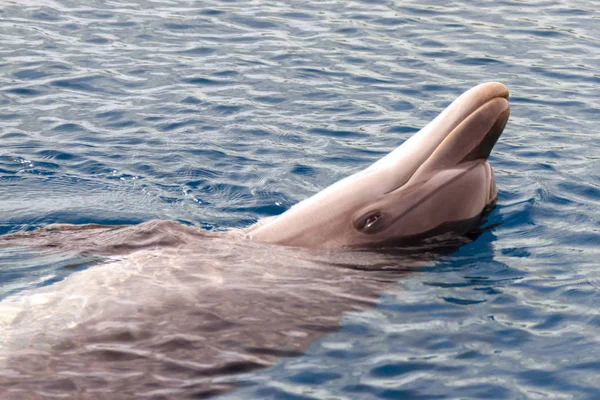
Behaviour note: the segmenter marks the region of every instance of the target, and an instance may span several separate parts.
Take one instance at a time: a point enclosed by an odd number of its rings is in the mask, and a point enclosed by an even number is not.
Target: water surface
[[[262,217],[277,214],[337,180],[370,164],[407,139],[463,91],[483,81],[500,80],[511,89],[511,119],[491,158],[499,190],[499,203],[487,221],[491,228],[471,244],[401,279],[381,296],[375,309],[343,315],[340,329],[313,343],[303,356],[280,359],[273,367],[240,377],[245,387],[224,396],[228,398],[532,398],[598,398],[599,317],[600,172],[598,128],[600,120],[600,16],[594,1],[410,2],[378,1],[141,1],[5,1],[0,7],[0,234],[54,223],[136,223],[155,218],[175,220],[212,231],[245,226]],[[63,267],[71,261],[24,250],[0,254],[1,297],[57,282],[74,271]]]

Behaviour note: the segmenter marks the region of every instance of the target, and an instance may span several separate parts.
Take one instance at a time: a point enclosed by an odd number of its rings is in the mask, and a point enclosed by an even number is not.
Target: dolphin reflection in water
[[[373,307],[382,291],[393,286],[402,275],[465,243],[463,237],[477,228],[497,197],[493,173],[487,159],[509,118],[508,91],[501,83],[484,83],[464,93],[428,125],[388,155],[366,169],[340,181],[276,217],[267,218],[245,230],[222,233],[207,232],[169,221],[151,221],[134,226],[58,225],[31,232],[0,236],[0,248],[28,247],[76,255],[105,255],[104,263],[74,273],[59,283],[11,296],[0,303],[0,398],[28,399],[61,395],[76,398],[108,398],[116,393],[126,397],[176,398],[205,397],[234,388],[236,375],[268,366],[278,357],[302,354],[312,341],[337,329],[341,314]]]

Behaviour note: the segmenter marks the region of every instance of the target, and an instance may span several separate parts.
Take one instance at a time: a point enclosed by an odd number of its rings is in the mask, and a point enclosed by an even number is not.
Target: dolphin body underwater
[[[509,118],[508,89],[496,82],[476,86],[459,97],[429,124],[395,150],[366,169],[340,181],[275,217],[265,218],[247,229],[219,233],[203,231],[174,222],[155,220],[132,226],[54,225],[35,231],[0,236],[2,252],[28,247],[45,254],[72,254],[73,265],[85,264],[81,256],[104,255],[103,263],[75,272],[59,283],[13,295],[0,302],[0,399],[51,398],[55,396],[78,398],[108,398],[117,392],[125,398],[140,396],[155,398],[206,397],[234,389],[241,374],[271,365],[278,357],[302,354],[310,344],[328,332],[337,330],[342,313],[373,308],[382,292],[393,286],[404,273],[429,263],[443,252],[455,249],[462,240],[448,242],[476,229],[498,196],[488,157]],[[452,245],[436,247],[434,238]],[[408,247],[407,252],[389,251]]]

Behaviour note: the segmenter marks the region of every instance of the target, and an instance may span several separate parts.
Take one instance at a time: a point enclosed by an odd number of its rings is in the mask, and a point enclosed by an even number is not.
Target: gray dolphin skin
[[[312,197],[297,204],[281,215],[251,228],[248,232],[249,238],[262,242],[321,249],[366,248],[396,246],[412,242],[417,239],[453,231],[460,234],[472,227],[484,210],[496,201],[497,193],[493,173],[487,159],[509,118],[508,90],[502,83],[492,82],[479,85],[462,94],[435,119],[394,151],[364,170],[334,184]]]

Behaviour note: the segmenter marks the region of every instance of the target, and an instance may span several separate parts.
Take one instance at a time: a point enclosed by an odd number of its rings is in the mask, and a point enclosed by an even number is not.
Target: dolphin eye
[[[360,218],[356,220],[354,225],[356,229],[365,233],[374,233],[378,225],[378,221],[382,220],[383,214],[379,211],[375,211],[370,213],[369,213]]]
[[[379,218],[379,215],[371,215],[365,220],[365,224],[364,228],[368,228],[374,224]]]

